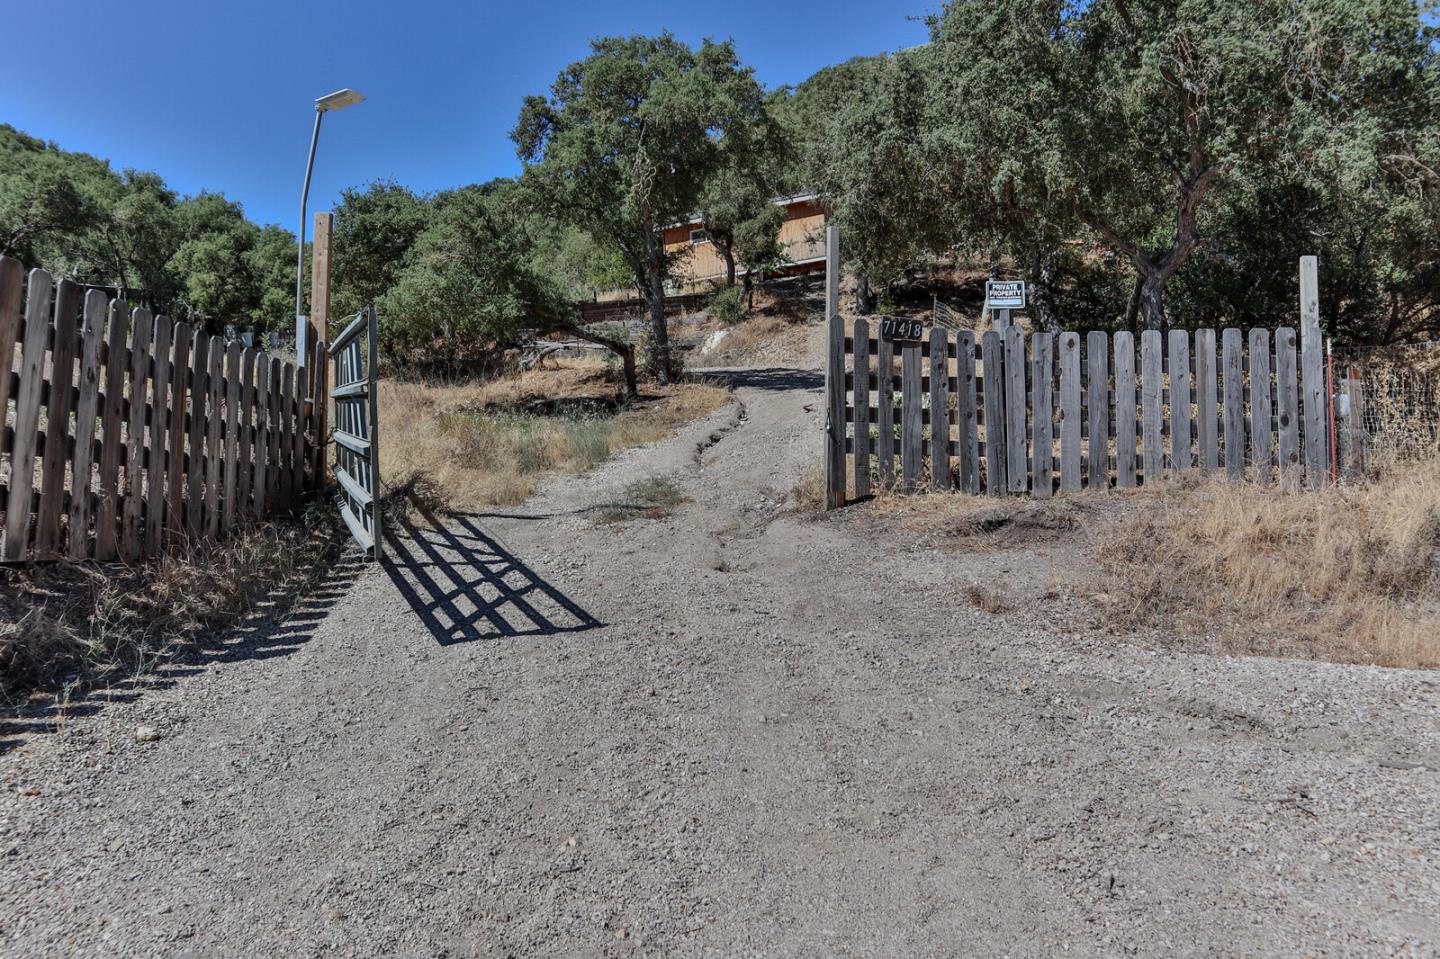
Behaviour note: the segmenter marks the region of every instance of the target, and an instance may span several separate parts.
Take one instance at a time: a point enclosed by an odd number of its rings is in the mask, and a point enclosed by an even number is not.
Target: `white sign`
[[[1026,305],[1025,296],[1025,281],[987,281],[986,285],[987,305],[989,309],[1024,309]]]

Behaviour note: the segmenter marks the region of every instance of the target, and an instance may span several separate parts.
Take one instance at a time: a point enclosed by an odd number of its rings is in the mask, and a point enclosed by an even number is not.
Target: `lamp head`
[[[315,103],[317,112],[324,112],[342,109],[362,101],[365,97],[358,92],[351,89],[345,88],[317,99]]]

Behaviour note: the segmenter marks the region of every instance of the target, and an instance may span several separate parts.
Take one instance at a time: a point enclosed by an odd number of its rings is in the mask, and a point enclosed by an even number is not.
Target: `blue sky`
[[[315,97],[348,85],[366,94],[368,101],[325,118],[310,209],[327,209],[342,187],[388,176],[425,192],[519,171],[508,136],[524,94],[545,92],[560,69],[583,56],[593,35],[670,32],[693,44],[706,36],[734,38],[741,56],[767,87],[799,82],[823,66],[854,56],[894,50],[924,41],[923,15],[939,4],[930,0],[830,0],[826,4],[730,0],[723,2],[422,2],[155,0],[118,5],[111,0],[46,0],[29,22],[43,28],[11,37],[0,63],[0,119],[34,135],[111,160],[113,166],[155,170],[182,194],[214,189],[242,202],[250,218],[294,229]]]

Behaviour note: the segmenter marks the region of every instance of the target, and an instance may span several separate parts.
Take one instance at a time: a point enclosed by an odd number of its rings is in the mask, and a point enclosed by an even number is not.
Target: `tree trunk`
[[[638,395],[638,381],[634,346],[625,341],[592,332],[578,323],[563,323],[556,326],[556,331],[570,334],[582,340],[606,347],[620,357],[622,364],[626,396],[633,399]]]
[[[1143,276],[1137,275],[1133,284],[1131,294],[1128,299],[1124,319],[1125,327],[1133,333],[1138,331],[1137,321],[1140,309],[1140,301],[1143,282]]]
[[[1057,269],[1055,252],[1043,253],[1037,252],[1031,278],[1033,293],[1032,299],[1036,325],[1039,330],[1055,333],[1060,331],[1060,322],[1054,305],[1053,288]]]
[[[872,292],[868,278],[861,276],[857,281],[855,296],[855,314],[868,317],[874,311],[876,304],[876,295]]]
[[[669,385],[671,377],[671,354],[665,315],[665,303],[663,265],[664,252],[659,239],[653,232],[647,238],[647,275],[648,287],[646,299],[651,322],[653,345],[657,368],[656,373],[657,381],[662,385]]]
[[[753,309],[754,287],[754,270],[748,270],[743,278],[743,285],[742,289],[744,298],[746,303],[746,310]]]
[[[1163,303],[1163,293],[1166,275],[1157,269],[1142,274],[1139,292],[1140,308],[1146,330],[1165,331],[1165,315]]]
[[[717,243],[716,245],[721,251],[726,269],[726,288],[734,287],[736,283],[736,264],[733,246],[727,243]]]

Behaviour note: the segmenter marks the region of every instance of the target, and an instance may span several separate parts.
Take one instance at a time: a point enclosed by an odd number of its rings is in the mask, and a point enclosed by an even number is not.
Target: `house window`
[[[689,235],[691,245],[696,245],[711,242],[707,231],[703,229],[692,229]]]

